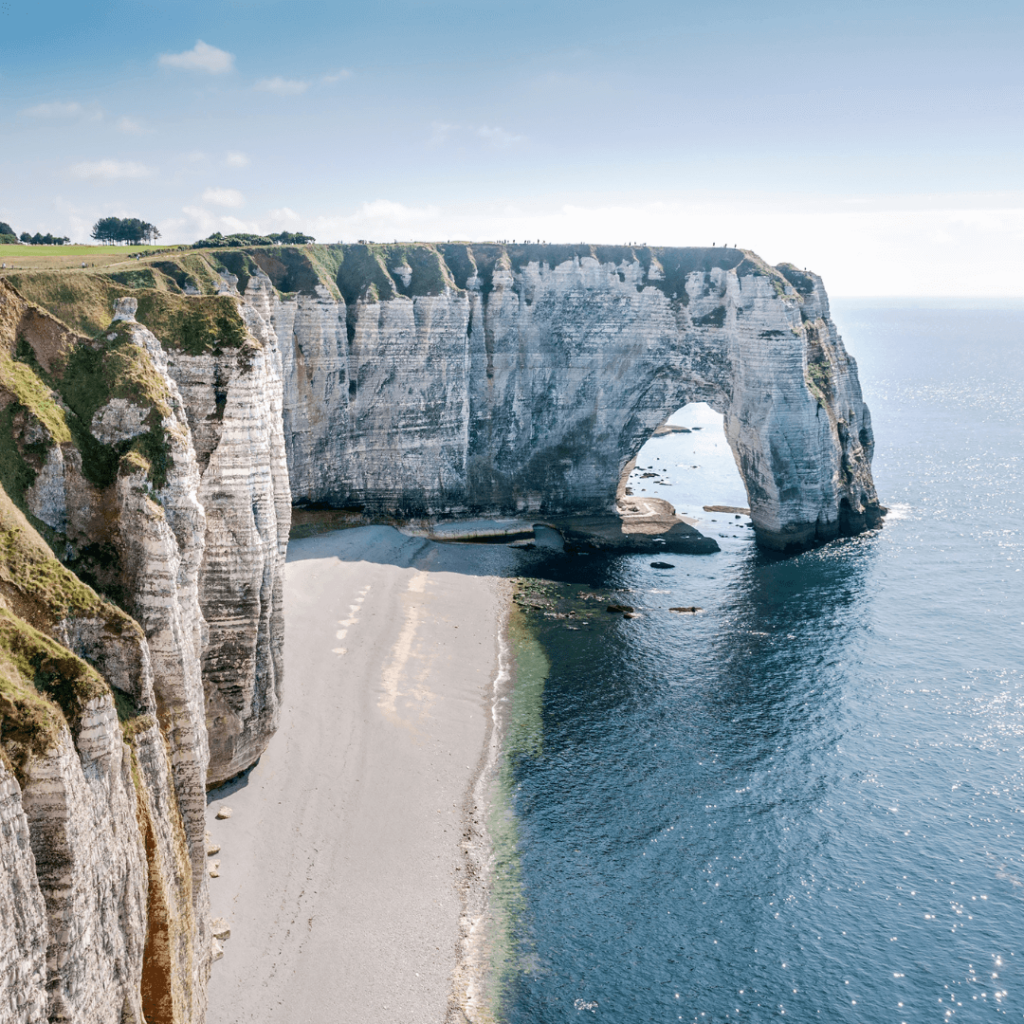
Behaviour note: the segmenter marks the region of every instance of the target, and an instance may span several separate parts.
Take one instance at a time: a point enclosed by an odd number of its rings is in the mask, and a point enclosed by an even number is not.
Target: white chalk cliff
[[[0,413],[4,415],[5,481],[36,525],[0,490],[0,751],[0,1020],[29,1024],[41,1021],[202,1024],[211,956],[205,837],[206,788],[255,762],[275,728],[281,681],[281,576],[290,509],[280,423],[281,386],[271,338],[257,339],[238,312],[223,346],[214,329],[209,355],[165,345],[135,318],[136,298],[120,301],[113,324],[93,341],[73,335],[0,283]],[[58,564],[35,530],[44,530],[69,565],[119,601],[119,610]]]
[[[337,278],[285,296],[271,292],[263,270],[253,272],[245,296],[269,307],[284,366],[284,427],[294,501],[366,508],[395,515],[589,515],[613,512],[620,480],[644,442],[668,416],[688,402],[704,401],[725,415],[726,432],[746,487],[759,542],[773,548],[797,547],[874,524],[881,514],[869,468],[874,438],[855,367],[834,327],[821,278],[789,266],[769,267],[751,253],[720,249],[452,246],[344,246]],[[254,262],[274,271],[271,261],[254,252]]]

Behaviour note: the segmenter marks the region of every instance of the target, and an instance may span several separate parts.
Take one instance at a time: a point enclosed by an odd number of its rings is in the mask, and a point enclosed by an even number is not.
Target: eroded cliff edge
[[[280,697],[281,577],[290,506],[280,431],[280,376],[271,338],[228,297],[150,303],[148,319],[162,337],[135,320],[137,298],[118,301],[116,319],[97,333],[72,330],[0,280],[0,795],[0,966],[0,1003],[5,1021],[203,1022],[211,954],[204,834],[206,787],[254,763],[274,730]],[[78,328],[87,315],[109,318],[114,281],[77,294]]]

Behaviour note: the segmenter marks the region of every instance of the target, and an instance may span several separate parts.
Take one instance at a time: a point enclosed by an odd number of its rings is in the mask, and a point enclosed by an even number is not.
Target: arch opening
[[[725,433],[725,417],[705,402],[689,402],[668,416],[652,433],[624,469],[618,486],[617,503],[621,513],[632,514],[661,502],[667,502],[679,517],[727,549],[752,544],[755,538],[749,512],[747,492],[736,457]]]

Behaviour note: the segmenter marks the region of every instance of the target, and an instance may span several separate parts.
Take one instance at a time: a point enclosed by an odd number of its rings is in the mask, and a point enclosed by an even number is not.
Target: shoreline
[[[480,768],[467,794],[464,819],[467,838],[462,844],[467,873],[460,888],[462,907],[459,923],[461,947],[451,980],[450,1008],[444,1024],[492,1024],[493,1019],[487,986],[491,978],[489,958],[492,924],[492,884],[494,868],[494,841],[487,823],[493,810],[492,790],[500,762],[505,723],[501,713],[501,705],[513,687],[514,667],[509,631],[513,585],[510,579],[506,588],[506,601],[498,626],[498,665],[489,691],[490,713],[486,743]]]
[[[208,794],[208,828],[218,851],[219,877],[210,879],[212,916],[226,919],[232,933],[210,981],[210,1014],[220,1024],[280,1024],[310,1020],[483,1024],[487,1021],[488,913],[493,858],[488,794],[501,753],[501,706],[511,684],[511,646],[507,635],[513,583],[524,556],[503,546],[435,544],[380,526],[337,531],[290,543],[286,576],[286,680],[280,727],[264,756],[249,772]],[[233,809],[229,820],[214,817],[225,806]]]

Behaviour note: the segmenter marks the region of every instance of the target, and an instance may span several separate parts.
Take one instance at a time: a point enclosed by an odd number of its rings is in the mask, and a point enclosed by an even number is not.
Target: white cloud
[[[303,219],[299,214],[287,207],[283,207],[278,209],[272,209],[269,214],[270,221],[281,229],[288,230],[298,230],[302,228],[304,223]]]
[[[494,148],[501,149],[506,149],[525,141],[525,136],[513,134],[499,127],[481,126],[476,129],[476,135]]]
[[[226,154],[224,161],[225,165],[230,167],[241,168],[247,167],[250,162],[248,156],[244,153],[236,151],[231,151]]]
[[[268,92],[282,96],[298,95],[306,91],[308,87],[308,83],[304,81],[285,79],[279,76],[258,81],[255,85],[255,89]]]
[[[431,134],[428,140],[429,145],[441,145],[452,139],[460,140],[474,139],[487,144],[491,149],[507,149],[527,141],[525,136],[512,133],[500,127],[484,125],[474,127],[438,121],[431,123]]]
[[[430,144],[435,145],[440,145],[447,141],[459,126],[451,123],[434,121],[432,124],[432,133],[429,140]]]
[[[51,102],[39,104],[21,111],[22,114],[33,117],[46,118],[54,118],[77,117],[85,113],[83,106],[77,102]]]
[[[350,69],[340,69],[335,72],[322,76],[322,82],[328,84],[332,84],[352,77],[353,73]]]
[[[140,163],[131,161],[102,160],[94,162],[84,162],[73,165],[70,169],[72,176],[82,179],[103,180],[136,179],[149,176],[153,173],[152,169]]]
[[[159,62],[163,66],[180,69],[205,71],[211,74],[220,74],[232,71],[234,67],[234,55],[199,40],[192,49],[181,53],[160,55]]]
[[[233,216],[213,212],[201,207],[187,206],[182,208],[183,217],[171,218],[162,221],[160,225],[164,240],[169,242],[185,243],[207,236],[217,231],[227,234],[239,232],[252,233],[261,233],[262,227],[259,223],[252,221],[245,221]]]
[[[438,206],[414,207],[390,200],[381,199],[362,204],[354,213],[344,216],[322,216],[305,220],[301,223],[293,223],[292,227],[306,230],[321,241],[351,241],[361,238],[376,240],[451,237],[467,237],[442,235],[444,219]]]
[[[116,123],[117,129],[125,133],[134,134],[141,134],[146,131],[142,123],[128,117],[122,116]]]
[[[240,191],[228,188],[211,188],[206,189],[203,193],[202,198],[206,202],[221,206],[236,208],[242,206],[245,202],[244,197]]]

